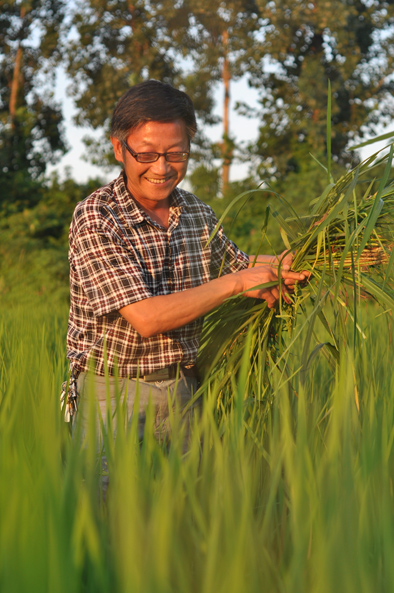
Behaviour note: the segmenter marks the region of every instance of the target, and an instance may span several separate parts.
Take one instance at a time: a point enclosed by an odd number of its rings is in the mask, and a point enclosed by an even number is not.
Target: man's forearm
[[[261,265],[250,267],[235,273],[226,275],[191,289],[166,295],[156,296],[133,303],[122,308],[119,312],[134,328],[142,337],[151,337],[183,326],[206,314],[224,302],[227,298],[242,293],[246,296],[266,300],[269,307],[273,307],[279,298],[278,283],[278,266],[262,263]],[[282,278],[282,292],[284,299],[289,299],[285,292],[287,286],[305,280],[305,274],[281,269],[280,274]],[[267,287],[263,285],[275,282]]]
[[[132,304],[123,308],[118,312],[144,337],[149,337],[181,327],[204,315],[221,304],[228,298],[242,291],[238,276],[234,274],[229,274],[191,289],[166,295],[155,296]]]

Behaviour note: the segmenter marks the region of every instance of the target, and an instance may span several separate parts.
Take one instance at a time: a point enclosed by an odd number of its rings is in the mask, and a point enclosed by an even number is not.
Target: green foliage
[[[280,199],[280,195],[267,185],[262,183],[259,187],[252,178],[247,178],[241,181],[231,182],[223,196],[219,196],[214,182],[218,177],[218,170],[208,170],[203,166],[198,166],[189,178],[192,184],[192,188],[198,197],[210,205],[221,220],[226,234],[246,253],[255,253],[262,249],[262,244],[269,253],[280,253],[283,249],[283,244],[279,232],[279,225],[271,224],[267,228],[266,223],[271,211],[280,211],[284,217],[290,213],[285,201]],[[315,194],[311,192],[309,196],[309,201]],[[237,202],[235,206],[231,206],[234,200]],[[308,188],[305,194],[309,194]]]
[[[192,172],[188,176],[188,180],[192,186],[192,190],[203,202],[209,203],[216,198],[219,194],[220,189],[219,188],[220,183],[219,176],[219,169],[212,167],[208,168],[203,163],[193,168]]]
[[[63,302],[67,302],[69,293],[68,278],[69,267],[67,258],[68,246],[68,229],[76,203],[85,198],[102,184],[99,179],[90,180],[84,184],[78,184],[69,178],[61,183],[55,174],[45,185],[36,188],[36,205],[3,218],[0,223],[0,292],[3,303],[29,302],[42,299]]]
[[[60,55],[59,48],[59,37],[65,9],[63,0],[35,0],[31,2],[3,2],[0,14],[0,179],[2,190],[0,200],[0,212],[3,216],[37,204],[40,191],[39,183],[48,163],[54,163],[66,150],[62,120],[61,108],[53,99],[55,67]]]
[[[257,143],[250,147],[260,176],[269,174],[283,179],[290,173],[300,171],[310,151],[318,160],[325,160],[326,146],[326,112],[328,80],[332,83],[332,151],[334,160],[341,164],[355,166],[356,162],[346,150],[349,141],[366,133],[376,133],[378,126],[391,121],[394,114],[392,100],[392,56],[391,51],[394,8],[392,4],[383,1],[369,2],[353,1],[340,4],[336,1],[287,3],[279,0],[272,2],[257,2],[265,21],[263,40],[255,44],[254,55],[250,56],[248,73],[251,85],[260,90],[261,109],[258,116],[261,123]],[[240,110],[248,112],[244,104]]]
[[[225,210],[229,209],[223,220],[223,225],[226,233],[244,252],[252,254],[260,252],[263,244],[267,252],[274,253],[283,251],[283,246],[278,232],[279,228],[273,224],[267,229],[266,224],[270,209],[278,207],[278,201],[275,195],[262,184],[260,188],[256,188],[251,178],[243,181],[231,183],[223,198],[215,200],[211,204],[218,216],[222,216]],[[228,208],[236,196],[245,194],[235,208]]]
[[[59,410],[59,389],[65,374],[64,344],[68,307],[44,306],[2,310],[0,326],[0,548],[0,588],[8,593],[35,591],[54,593],[111,593],[226,592],[319,593],[392,591],[394,574],[390,559],[394,543],[394,521],[392,483],[394,479],[393,427],[394,417],[392,365],[393,341],[387,319],[370,304],[362,309],[365,336],[353,354],[342,358],[334,375],[322,356],[317,356],[307,370],[306,380],[294,394],[280,371],[273,365],[270,378],[271,396],[267,406],[257,401],[245,416],[246,378],[256,370],[245,355],[238,380],[233,379],[234,407],[219,428],[214,420],[217,385],[205,390],[202,419],[194,428],[187,453],[182,450],[177,411],[172,420],[173,441],[168,450],[157,443],[148,425],[141,447],[132,426],[117,431],[110,468],[110,488],[106,502],[100,498],[93,425],[83,446],[77,438],[71,438]]]

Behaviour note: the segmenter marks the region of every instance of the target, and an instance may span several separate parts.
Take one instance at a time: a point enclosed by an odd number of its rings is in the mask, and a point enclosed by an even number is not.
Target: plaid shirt
[[[69,254],[71,299],[67,343],[67,356],[76,370],[86,371],[94,361],[95,374],[104,375],[106,357],[109,374],[113,375],[116,367],[120,377],[144,375],[178,362],[189,367],[195,363],[203,321],[202,317],[180,328],[149,338],[142,337],[119,313],[119,309],[132,303],[158,295],[164,295],[196,287],[218,276],[243,269],[248,266],[248,257],[226,238],[221,228],[212,241],[207,245],[209,238],[217,223],[213,210],[189,192],[176,188],[171,195],[168,229],[163,228],[138,207],[126,187],[123,171],[117,179],[96,191],[76,206],[69,234],[70,247]]]

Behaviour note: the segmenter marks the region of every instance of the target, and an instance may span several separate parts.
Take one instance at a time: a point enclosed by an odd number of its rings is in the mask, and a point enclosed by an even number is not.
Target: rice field
[[[148,414],[143,442],[139,442],[136,422],[119,422],[116,437],[105,435],[103,452],[108,460],[109,488],[106,498],[101,489],[101,458],[97,454],[94,412],[83,443],[64,421],[59,402],[61,383],[67,375],[65,344],[68,309],[58,300],[36,300],[30,305],[2,305],[0,317],[0,591],[6,593],[274,593],[387,593],[394,590],[394,409],[392,312],[394,307],[393,266],[394,185],[389,182],[394,149],[377,163],[385,169],[380,181],[374,178],[375,159],[371,158],[333,184],[328,166],[328,189],[313,203],[311,220],[283,219],[276,213],[286,247],[296,250],[294,267],[313,271],[307,287],[296,289],[292,305],[269,311],[265,304],[248,299],[229,300],[207,317],[199,357],[204,379],[198,394],[203,401],[201,417],[195,419],[186,450],[181,410],[171,414],[171,444],[156,441]],[[117,411],[122,421],[122,401]]]
[[[98,462],[91,434],[82,448],[71,436],[59,408],[59,387],[66,373],[65,348],[67,308],[57,305],[2,310],[0,323],[1,367],[0,398],[0,590],[6,592],[91,593],[229,593],[270,591],[279,593],[388,592],[394,589],[394,402],[393,345],[390,312],[367,301],[360,301],[360,338],[354,343],[353,322],[345,320],[339,363],[333,368],[321,348],[305,368],[298,364],[302,354],[296,347],[291,354],[292,377],[289,381],[272,361],[269,370],[269,391],[262,398],[250,397],[250,376],[257,371],[249,355],[251,336],[245,343],[240,367],[232,382],[232,404],[218,415],[219,379],[202,387],[204,406],[200,421],[195,423],[188,452],[183,452],[179,412],[172,419],[172,441],[169,448],[157,444],[148,425],[142,446],[138,442],[135,429],[120,431],[108,450],[110,487],[106,501],[99,494]]]

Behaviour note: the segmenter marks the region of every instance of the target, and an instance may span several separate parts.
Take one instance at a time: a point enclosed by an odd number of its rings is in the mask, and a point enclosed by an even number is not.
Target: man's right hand
[[[269,308],[273,308],[279,300],[279,271],[277,267],[270,264],[263,264],[240,271],[236,273],[239,277],[242,283],[242,288],[239,292],[248,297],[266,300]],[[281,285],[282,297],[286,303],[290,303],[289,293],[296,282],[304,282],[307,278],[307,273],[303,272],[299,273],[286,269],[280,269]],[[272,287],[256,288],[255,287],[265,283],[278,281],[278,284]]]

